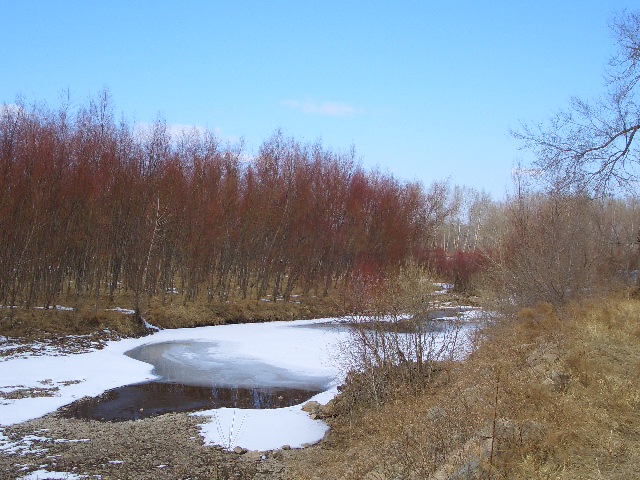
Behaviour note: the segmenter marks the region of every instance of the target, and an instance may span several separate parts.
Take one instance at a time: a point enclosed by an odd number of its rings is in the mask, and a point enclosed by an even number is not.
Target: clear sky
[[[37,100],[58,107],[62,92],[69,90],[72,101],[82,105],[105,87],[110,90],[117,112],[134,123],[152,123],[160,113],[169,124],[201,126],[216,130],[222,139],[234,142],[243,136],[250,154],[278,128],[301,141],[321,140],[326,147],[346,151],[353,144],[365,168],[378,167],[403,180],[419,180],[427,184],[449,178],[451,183],[483,189],[500,199],[510,187],[510,173],[519,158],[526,162],[530,158],[507,133],[522,121],[542,120],[566,104],[571,95],[590,97],[602,91],[604,68],[615,47],[608,23],[616,12],[640,7],[637,1],[455,1],[236,1],[63,1],[0,0],[0,103],[13,103],[20,93],[28,103]]]

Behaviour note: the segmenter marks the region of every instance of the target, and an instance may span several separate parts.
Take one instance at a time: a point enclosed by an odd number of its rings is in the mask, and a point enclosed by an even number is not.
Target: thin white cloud
[[[249,164],[253,163],[256,157],[254,154],[246,153],[242,153],[241,152],[238,159],[240,163]]]
[[[303,113],[313,115],[320,115],[340,117],[341,116],[352,116],[364,113],[364,109],[359,109],[353,106],[347,104],[335,102],[328,102],[318,103],[312,100],[299,101],[297,100],[282,100],[282,105],[292,109],[300,111]]]
[[[221,136],[221,131],[217,126],[212,129],[208,129],[200,125],[195,125],[177,124],[167,123],[166,126],[167,131],[174,140],[179,138],[184,134],[188,135],[194,132],[199,135],[203,135],[208,130],[217,136]],[[146,134],[152,132],[155,124],[144,122],[139,122],[135,124],[135,131],[140,134]]]
[[[22,107],[19,106],[13,103],[2,103],[4,104],[0,104],[0,114],[4,115],[5,114],[16,114],[22,111]]]
[[[183,134],[189,134],[195,131],[196,132],[201,135],[205,132],[205,128],[199,125],[194,125],[172,124],[168,124],[168,130],[175,139]],[[217,134],[216,128],[212,131]]]

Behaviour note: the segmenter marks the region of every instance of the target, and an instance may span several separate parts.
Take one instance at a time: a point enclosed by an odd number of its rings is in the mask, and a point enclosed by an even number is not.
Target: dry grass
[[[194,301],[184,302],[182,296],[167,296],[163,302],[159,297],[147,300],[141,305],[141,315],[151,324],[164,328],[177,328],[234,323],[241,323],[299,319],[338,315],[342,313],[335,294],[327,297],[296,297],[292,302],[276,301],[263,301],[234,299],[228,302],[210,301],[203,296]],[[146,330],[134,316],[112,310],[116,307],[132,309],[135,302],[132,292],[119,291],[112,302],[106,294],[92,299],[79,299],[71,295],[59,303],[74,310],[66,310],[18,307],[14,309],[0,308],[0,335],[21,338],[26,340],[64,334],[80,335],[101,332],[106,329],[119,336],[134,336],[144,334]]]
[[[207,325],[301,319],[335,315],[341,313],[332,297],[321,298],[310,296],[305,298],[296,297],[295,302],[246,300],[238,299],[225,303],[221,302],[201,300],[185,304],[179,301],[163,304],[159,301],[152,302],[147,311],[145,317],[150,323],[166,328],[191,327]]]
[[[488,329],[477,352],[462,364],[447,364],[418,395],[399,390],[394,398],[378,409],[366,406],[345,408],[337,401],[339,414],[333,420],[333,433],[321,448],[300,456],[291,478],[342,478],[346,479],[427,478],[561,479],[640,478],[640,301],[610,297],[586,304],[575,304],[558,313],[546,304],[519,312],[517,317]]]
[[[106,329],[115,334],[122,336],[133,336],[145,334],[145,328],[132,316],[105,309],[98,309],[79,307],[72,311],[58,310],[53,308],[47,309],[27,309],[19,308],[15,309],[12,320],[6,315],[0,320],[0,335],[27,340],[33,340],[64,335],[87,335],[100,332]]]

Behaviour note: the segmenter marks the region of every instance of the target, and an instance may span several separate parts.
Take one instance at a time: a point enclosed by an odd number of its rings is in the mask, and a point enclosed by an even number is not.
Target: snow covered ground
[[[212,346],[207,351],[209,359],[214,358],[218,369],[233,369],[235,365],[249,365],[253,362],[272,365],[275,376],[280,376],[284,370],[293,376],[326,378],[325,390],[311,399],[324,404],[337,394],[337,387],[342,381],[338,345],[347,340],[349,333],[345,328],[301,328],[340,320],[334,319],[269,323],[232,325],[158,331],[146,337],[108,342],[105,348],[84,353],[62,355],[48,349],[39,355],[0,358],[0,453],[10,453],[15,446],[2,436],[2,427],[40,417],[85,396],[97,396],[109,389],[156,378],[152,365],[131,358],[124,353],[142,345],[166,342],[206,342]],[[320,440],[328,428],[322,421],[311,419],[300,404],[292,407],[264,410],[225,408],[196,413],[203,419],[201,432],[206,442],[233,449],[237,444],[250,450],[270,450],[286,445],[296,448]],[[478,314],[476,309],[463,310],[464,317],[471,319]],[[193,362],[192,353],[185,352],[185,361]],[[0,336],[0,347],[7,346],[8,340]]]

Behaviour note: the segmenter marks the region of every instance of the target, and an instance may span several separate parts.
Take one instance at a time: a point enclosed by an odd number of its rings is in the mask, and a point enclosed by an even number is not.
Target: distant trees
[[[638,145],[640,126],[640,12],[623,12],[610,23],[619,50],[609,60],[604,94],[591,101],[573,98],[568,109],[561,111],[545,122],[535,125],[524,124],[520,130],[512,134],[536,155],[533,167],[537,177],[546,179],[548,195],[518,195],[507,211],[509,219],[501,264],[505,286],[510,284],[513,291],[525,294],[527,303],[542,299],[557,303],[593,288],[597,278],[601,283],[612,280],[612,272],[618,277],[628,276],[637,278],[639,233],[637,221],[637,191],[640,179],[640,149]],[[626,193],[627,198],[620,198],[619,193]]]
[[[451,188],[446,184],[440,184],[438,195],[441,207],[439,216],[441,221],[433,224],[432,236],[426,246],[418,257],[438,278],[453,283],[455,291],[470,292],[474,289],[473,279],[484,271],[493,252],[500,241],[501,227],[504,223],[503,206],[491,198],[487,193],[464,187]]]
[[[427,192],[417,183],[402,183],[380,172],[367,172],[358,165],[353,152],[333,152],[318,144],[302,144],[278,131],[264,142],[255,158],[247,158],[240,145],[222,145],[212,132],[187,131],[176,137],[171,135],[165,121],[159,118],[150,128],[138,131],[125,122],[116,123],[107,91],[74,112],[67,105],[54,110],[41,105],[5,107],[0,110],[0,304],[53,306],[62,296],[81,302],[124,291],[132,294],[136,310],[150,297],[187,302],[200,298],[223,301],[235,297],[260,299],[268,295],[288,300],[295,290],[327,292],[331,286],[348,283],[361,276],[386,275],[399,270],[430,239],[445,214],[437,187]]]
[[[541,301],[558,304],[622,282],[631,283],[637,278],[637,267],[640,257],[638,237],[639,223],[638,196],[594,198],[584,193],[561,192],[554,190],[545,192],[536,190],[531,183],[532,179],[521,174],[515,177],[515,192],[499,203],[483,193],[467,188],[456,187],[447,191],[445,197],[450,213],[436,230],[435,241],[418,256],[439,277],[454,284],[455,290],[471,292],[477,287],[493,289],[505,300],[516,305],[533,305]]]
[[[503,296],[503,300],[517,306],[532,306],[539,302],[549,302],[557,306],[573,299],[592,295],[596,292],[611,289],[622,283],[631,283],[638,260],[637,241],[635,231],[638,227],[638,201],[633,197],[614,199],[593,199],[584,194],[542,193],[524,190],[505,203],[503,233],[499,244],[493,252],[488,270],[494,286]]]
[[[610,59],[605,92],[602,96],[592,101],[572,98],[569,109],[561,111],[546,122],[535,125],[524,124],[520,130],[513,133],[516,138],[522,140],[523,146],[533,151],[536,157],[534,167],[544,174],[554,188],[564,192],[588,192],[600,195],[622,188],[629,190],[637,189],[640,171],[640,149],[638,145],[640,125],[640,12],[625,12],[617,17],[611,25],[619,51]]]

